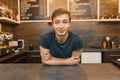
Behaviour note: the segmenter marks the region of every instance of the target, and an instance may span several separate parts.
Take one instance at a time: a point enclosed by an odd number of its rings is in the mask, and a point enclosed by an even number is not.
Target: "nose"
[[[63,23],[61,22],[59,26],[59,28],[63,28]]]

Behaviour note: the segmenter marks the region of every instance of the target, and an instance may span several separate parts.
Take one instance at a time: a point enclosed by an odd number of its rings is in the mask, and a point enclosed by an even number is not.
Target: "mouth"
[[[57,30],[59,31],[57,32],[64,33],[65,30]]]

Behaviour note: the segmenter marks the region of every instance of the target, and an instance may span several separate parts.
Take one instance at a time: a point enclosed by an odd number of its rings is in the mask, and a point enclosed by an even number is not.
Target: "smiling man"
[[[71,26],[71,19],[70,12],[65,9],[61,8],[59,8],[55,10],[52,15],[52,26],[54,30],[54,31],[48,33],[44,35],[40,48],[40,53],[42,61],[43,64],[52,65],[74,65],[79,64],[80,60],[80,56],[82,52],[83,48],[83,44],[81,39],[80,38],[80,37],[75,34],[74,34],[71,32],[69,30]]]

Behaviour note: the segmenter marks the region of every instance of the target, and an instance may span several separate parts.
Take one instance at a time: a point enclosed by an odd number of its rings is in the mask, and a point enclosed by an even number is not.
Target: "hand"
[[[41,50],[40,56],[41,54],[42,59],[47,61],[51,59],[51,55],[49,50],[44,48],[40,47],[40,52]]]
[[[80,58],[72,57],[68,59],[68,63],[72,64],[70,65],[77,64],[80,62]]]
[[[51,55],[48,53],[49,54],[43,53],[41,53],[41,55],[42,59],[47,61],[51,59]]]

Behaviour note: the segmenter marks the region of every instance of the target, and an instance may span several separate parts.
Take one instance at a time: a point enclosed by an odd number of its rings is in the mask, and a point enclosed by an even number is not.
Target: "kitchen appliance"
[[[24,47],[24,39],[18,39],[18,49],[23,49]]]
[[[0,32],[0,46],[4,46],[9,44],[7,43],[13,39],[13,34],[9,32]]]
[[[9,41],[9,46],[12,46],[10,47],[14,46],[18,46],[18,41]]]
[[[13,52],[14,54],[16,49],[17,51],[17,47],[10,47],[6,46],[5,48],[5,46],[1,46],[0,49],[0,57],[12,54]]]

